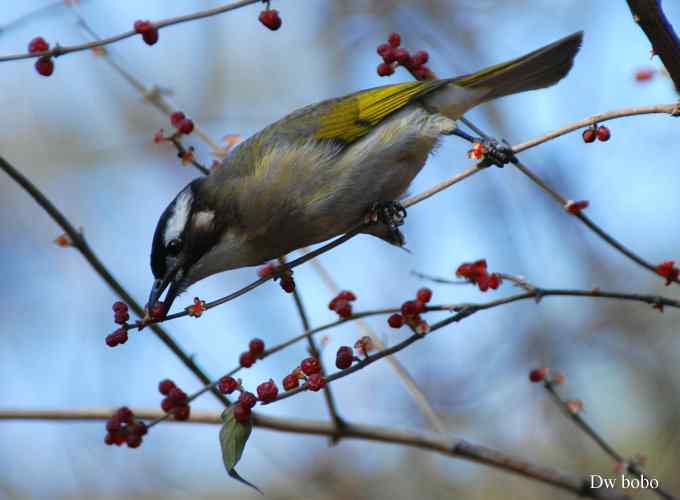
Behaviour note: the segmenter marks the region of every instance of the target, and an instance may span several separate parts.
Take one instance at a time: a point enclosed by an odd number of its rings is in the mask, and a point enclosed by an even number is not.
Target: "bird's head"
[[[229,231],[230,221],[227,214],[220,214],[218,204],[210,201],[214,198],[200,188],[205,179],[197,179],[189,184],[178,194],[161,215],[154,234],[151,252],[151,268],[155,279],[149,297],[148,308],[153,307],[167,288],[163,309],[168,312],[176,297],[194,283],[210,275],[232,268],[228,255],[238,251],[238,243]]]

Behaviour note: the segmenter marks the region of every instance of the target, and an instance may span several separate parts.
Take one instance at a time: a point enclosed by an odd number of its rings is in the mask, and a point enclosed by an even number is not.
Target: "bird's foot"
[[[507,141],[503,140],[500,142],[494,139],[485,137],[481,138],[472,136],[457,128],[446,135],[454,135],[472,143],[472,149],[468,152],[468,156],[472,159],[481,160],[483,167],[494,165],[502,167],[506,164],[516,160],[511,147]]]
[[[366,218],[366,222],[380,223],[384,224],[393,232],[398,233],[398,227],[404,224],[404,220],[407,214],[406,210],[399,202],[393,201],[383,202],[374,203],[368,213]]]
[[[500,143],[494,139],[489,139],[481,138],[473,143],[473,147],[468,154],[471,158],[481,160],[483,166],[495,165],[501,168],[505,165],[516,160],[514,154],[510,145],[504,140]]]

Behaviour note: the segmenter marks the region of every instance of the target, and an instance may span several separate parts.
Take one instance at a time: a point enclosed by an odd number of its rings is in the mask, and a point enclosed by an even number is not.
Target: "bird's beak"
[[[180,290],[175,280],[179,267],[169,270],[163,279],[156,279],[153,284],[149,297],[147,308],[150,310],[159,300],[164,291],[169,287],[164,303],[164,310],[166,314],[169,312],[171,306],[175,299],[179,294]]]

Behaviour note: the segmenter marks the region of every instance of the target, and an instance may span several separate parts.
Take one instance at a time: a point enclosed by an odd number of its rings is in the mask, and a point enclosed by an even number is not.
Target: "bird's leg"
[[[447,132],[446,135],[455,135],[473,144],[480,144],[482,147],[480,151],[475,148],[470,151],[470,156],[477,159],[481,159],[483,166],[495,165],[502,168],[507,163],[512,162],[516,159],[510,145],[504,139],[501,144],[495,139],[487,137],[474,137],[458,128],[454,128],[451,132]]]

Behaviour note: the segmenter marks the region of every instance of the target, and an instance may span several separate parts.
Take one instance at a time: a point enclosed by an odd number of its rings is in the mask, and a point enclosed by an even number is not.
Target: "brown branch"
[[[402,445],[439,453],[449,457],[460,458],[508,472],[533,480],[550,485],[583,497],[610,500],[625,500],[630,498],[618,492],[607,488],[591,489],[589,477],[581,477],[529,462],[523,459],[483,446],[471,443],[461,439],[447,440],[443,436],[411,430],[401,430],[346,422],[342,430],[342,437]],[[68,421],[107,421],[116,409],[112,408],[98,409],[66,410],[0,410],[0,420],[45,420]],[[334,436],[337,431],[333,425],[325,422],[296,420],[253,414],[253,426],[277,431],[309,435]],[[222,421],[219,414],[202,411],[192,412],[190,419],[182,424],[199,423],[222,425]],[[134,409],[135,416],[145,419],[152,419],[161,416],[159,410]]]
[[[428,420],[433,429],[439,432],[446,432],[446,426],[442,419],[439,417],[425,395],[418,386],[415,380],[401,362],[396,357],[390,356],[386,360],[398,376],[408,393]],[[328,289],[335,295],[339,294],[340,290],[330,274],[322,265],[318,259],[314,259],[310,263],[315,269]],[[354,320],[363,334],[370,337],[378,349],[383,349],[387,347],[382,340],[361,318],[354,315],[347,320]],[[385,313],[400,312],[397,308]],[[308,252],[308,249],[304,248],[300,250],[304,254]]]
[[[627,2],[635,21],[645,33],[652,46],[653,53],[659,55],[675,85],[676,91],[680,92],[680,40],[663,12],[660,0],[627,0]]]
[[[45,51],[33,53],[26,53],[3,56],[0,56],[0,62],[50,56],[57,57],[66,54],[95,48],[104,46],[129,38],[140,35],[136,31],[131,30],[113,36],[96,41],[77,45],[67,46],[63,46],[57,45],[52,49]],[[177,24],[213,16],[263,1],[261,0],[241,0],[234,3],[182,16],[162,20],[152,23],[155,28],[160,29]]]
[[[548,378],[544,382],[544,386],[547,392],[551,395],[552,399],[565,415],[571,419],[581,431],[582,431],[589,437],[609,456],[617,463],[626,463],[625,458],[620,454],[596,431],[581,417],[580,413],[572,410],[568,402],[560,396],[556,389],[556,383]],[[641,478],[644,473],[639,463],[632,461],[626,464],[626,471],[632,475]],[[660,487],[651,489],[659,496],[668,500],[676,500],[675,496]]]
[[[331,419],[337,432],[331,439],[331,444],[336,444],[341,436],[341,429],[345,423],[340,416],[330,386],[325,386],[323,389],[324,395]],[[293,297],[297,311],[302,323],[305,333],[311,329],[307,314],[297,284],[296,284],[293,290]],[[310,354],[317,359],[321,367],[321,372],[324,377],[327,375],[327,372],[321,358],[321,354],[312,335],[307,335],[308,346]],[[285,256],[279,259],[280,266],[285,266]]]
[[[31,196],[40,207],[44,209],[51,218],[63,229],[70,239],[73,245],[83,256],[96,272],[122,300],[128,304],[139,317],[144,317],[144,310],[112,275],[96,255],[82,235],[37,187],[2,157],[0,155],[0,168],[4,171]],[[164,329],[155,324],[150,326],[154,333],[182,362],[203,384],[210,384],[210,378]],[[213,394],[227,407],[229,402],[219,391],[213,390]]]

